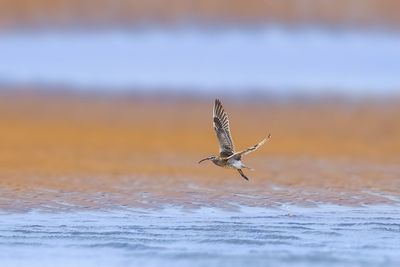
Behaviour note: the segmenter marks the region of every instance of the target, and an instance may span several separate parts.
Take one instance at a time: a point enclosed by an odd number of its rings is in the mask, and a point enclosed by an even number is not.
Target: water
[[[261,27],[257,29],[229,29],[209,30],[186,27],[178,29],[159,29],[155,28],[126,31],[113,30],[92,32],[70,31],[19,32],[4,32],[0,34],[0,81],[12,84],[40,84],[69,86],[88,89],[92,88],[106,90],[158,90],[184,92],[214,92],[228,89],[230,93],[235,92],[239,93],[251,89],[260,91],[284,94],[293,93],[331,93],[365,95],[376,95],[398,93],[400,86],[398,71],[400,67],[400,33],[394,32],[343,30],[332,31],[309,28],[292,30],[276,27]]]
[[[229,211],[212,208],[203,208],[192,210],[183,210],[177,207],[169,207],[161,210],[155,209],[118,209],[106,211],[96,211],[57,213],[34,212],[24,213],[1,213],[0,218],[0,251],[1,265],[5,267],[20,266],[186,266],[264,266],[268,265],[281,266],[400,266],[400,208],[396,206],[372,206],[356,208],[324,205],[319,207],[305,208],[290,206],[282,206],[276,209],[257,207],[241,207],[239,211]]]

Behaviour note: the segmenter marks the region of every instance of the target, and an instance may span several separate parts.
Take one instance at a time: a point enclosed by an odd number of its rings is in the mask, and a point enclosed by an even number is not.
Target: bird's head
[[[199,161],[198,163],[200,163],[207,160],[212,160],[216,159],[216,156],[212,155]]]

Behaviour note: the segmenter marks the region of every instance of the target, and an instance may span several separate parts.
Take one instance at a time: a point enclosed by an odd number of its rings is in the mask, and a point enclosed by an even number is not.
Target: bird
[[[254,170],[245,165],[241,162],[242,157],[256,150],[264,144],[271,138],[270,134],[260,142],[244,150],[236,152],[234,146],[232,138],[230,129],[230,125],[227,113],[226,113],[220,100],[216,99],[214,103],[213,110],[213,127],[217,137],[219,144],[219,156],[212,155],[203,159],[198,162],[199,164],[205,161],[210,160],[216,165],[222,167],[233,169],[238,171],[242,178],[243,178],[249,182],[249,178],[244,174],[243,169],[247,169]]]

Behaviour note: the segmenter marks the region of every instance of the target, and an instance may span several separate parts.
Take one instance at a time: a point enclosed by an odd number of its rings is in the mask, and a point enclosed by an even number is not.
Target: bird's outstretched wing
[[[228,158],[236,158],[236,157],[240,159],[240,158],[242,155],[246,155],[256,150],[260,147],[268,140],[272,137],[271,136],[270,133],[268,136],[258,143],[253,146],[249,147],[246,149],[242,151],[237,152],[229,156]]]
[[[213,125],[219,142],[220,148],[219,152],[222,157],[228,157],[234,154],[234,147],[230,132],[229,121],[227,114],[224,110],[222,104],[220,100],[216,99],[214,104],[213,113]]]

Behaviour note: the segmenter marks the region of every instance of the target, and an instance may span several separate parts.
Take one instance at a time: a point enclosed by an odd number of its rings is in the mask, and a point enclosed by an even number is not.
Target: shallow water
[[[260,266],[267,264],[280,266],[400,266],[400,206],[374,206],[355,208],[326,205],[314,208],[302,208],[291,206],[282,206],[277,209],[250,207],[241,207],[239,211],[231,212],[213,208],[203,208],[192,210],[185,210],[175,207],[169,207],[161,210],[139,209],[58,213],[31,212],[27,213],[1,213],[0,218],[0,256],[3,266],[172,266]]]

